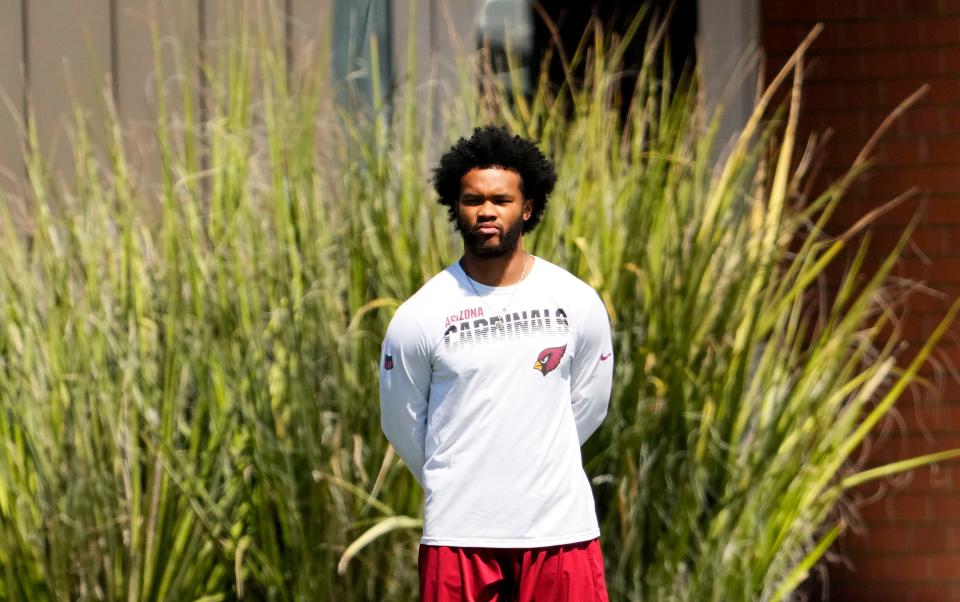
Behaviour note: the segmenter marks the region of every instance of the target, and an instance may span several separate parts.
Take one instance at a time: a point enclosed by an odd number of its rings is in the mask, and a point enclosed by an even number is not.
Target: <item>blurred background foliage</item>
[[[896,253],[872,273],[862,272],[872,214],[841,236],[827,236],[823,227],[870,155],[866,151],[845,176],[808,196],[815,142],[796,140],[804,44],[762,95],[742,134],[728,145],[714,141],[716,120],[702,110],[696,73],[674,73],[661,58],[662,28],[639,19],[619,38],[589,27],[579,48],[569,50],[566,84],[556,87],[543,76],[529,91],[476,65],[463,65],[460,89],[444,103],[409,82],[391,97],[374,86],[368,110],[339,110],[318,56],[312,67],[290,72],[272,20],[233,19],[224,45],[207,57],[203,92],[181,85],[173,95],[157,59],[158,186],[140,178],[109,96],[98,114],[76,111],[72,179],[56,180],[47,169],[31,121],[24,123],[30,191],[3,196],[0,268],[0,600],[407,600],[416,598],[416,560],[421,492],[380,434],[376,377],[381,336],[397,304],[458,256],[458,240],[429,187],[429,173],[438,150],[479,123],[497,123],[536,140],[556,162],[559,180],[544,221],[527,242],[529,250],[572,271],[598,289],[612,318],[618,362],[609,417],[582,452],[597,500],[612,600],[775,600],[789,598],[843,527],[839,506],[848,488],[949,454],[863,470],[850,463],[854,452],[912,382],[957,308],[924,346],[903,357],[895,311],[910,285],[888,278]],[[624,95],[624,49],[635,37],[646,39],[645,58]],[[829,289],[821,285],[828,267],[837,275]]]

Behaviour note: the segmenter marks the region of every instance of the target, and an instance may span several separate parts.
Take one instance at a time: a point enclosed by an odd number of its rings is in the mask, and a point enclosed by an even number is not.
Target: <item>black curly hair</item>
[[[441,158],[433,176],[434,189],[439,196],[438,202],[448,207],[450,220],[455,222],[457,218],[457,207],[461,190],[461,179],[470,169],[496,167],[516,171],[520,177],[520,189],[523,196],[533,202],[533,212],[523,226],[523,232],[529,232],[539,223],[556,180],[554,166],[532,141],[512,134],[502,127],[485,126],[476,128],[469,139],[461,138]]]

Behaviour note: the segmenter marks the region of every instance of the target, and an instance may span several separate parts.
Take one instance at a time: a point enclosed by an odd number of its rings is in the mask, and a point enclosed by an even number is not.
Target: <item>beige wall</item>
[[[0,185],[10,184],[10,178],[18,178],[22,173],[22,168],[18,159],[20,155],[19,146],[16,141],[17,135],[16,117],[10,111],[22,113],[23,97],[23,76],[21,71],[22,59],[22,20],[20,1],[0,0]]]
[[[28,101],[36,119],[39,138],[45,143],[44,151],[57,166],[69,166],[70,158],[67,124],[71,118],[73,102],[77,102],[91,112],[99,111],[112,68],[111,35],[111,3],[107,0],[31,0],[21,5],[27,10],[26,31],[28,66]]]
[[[723,109],[717,137],[718,151],[722,151],[739,132],[752,113],[756,95],[757,79],[759,68],[760,0],[729,0],[725,2],[698,0],[698,39],[700,71],[703,79],[704,98],[708,112],[713,113],[719,106]]]
[[[424,102],[418,102],[419,110],[424,111],[429,107],[441,109],[432,111],[432,148],[441,145],[445,134],[441,130],[447,100],[454,94],[460,84],[457,68],[458,60],[464,56],[476,52],[477,45],[476,30],[476,17],[483,0],[391,0],[392,25],[391,29],[394,76],[397,82],[403,82],[408,73],[407,60],[410,18],[409,13],[412,6],[415,15],[412,33],[415,37],[415,83],[418,96]],[[463,134],[469,124],[461,124],[463,131],[455,133]],[[430,94],[432,105],[426,101]]]
[[[153,131],[153,113],[155,109],[157,72],[152,41],[154,24],[160,46],[161,68],[169,95],[176,98],[178,94],[177,55],[192,63],[185,66],[188,85],[196,85],[198,75],[196,61],[199,36],[199,23],[195,0],[177,0],[161,3],[151,0],[121,0],[116,3],[116,63],[114,67],[116,102],[127,132],[127,139],[133,149],[134,160],[148,158],[156,151],[156,144]],[[159,165],[157,161],[143,161],[136,171],[141,177],[154,182],[159,180]]]
[[[248,11],[263,10],[264,0],[39,0],[0,0],[0,185],[8,187],[23,177],[24,169],[20,153],[17,124],[24,113],[24,102],[28,103],[36,117],[43,150],[50,158],[55,172],[63,178],[72,172],[68,134],[75,101],[94,116],[104,109],[105,95],[115,101],[134,147],[149,156],[155,144],[150,120],[156,102],[151,24],[156,24],[162,47],[163,67],[171,92],[176,93],[176,85],[196,85],[199,80],[199,49],[215,35],[223,6],[242,6]],[[283,26],[292,59],[323,44],[333,0],[272,0],[278,16],[290,16],[288,24]],[[174,79],[176,46],[185,60],[184,70]]]

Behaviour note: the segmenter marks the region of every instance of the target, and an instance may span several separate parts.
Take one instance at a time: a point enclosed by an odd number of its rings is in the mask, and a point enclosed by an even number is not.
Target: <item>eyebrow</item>
[[[464,192],[459,196],[462,198],[483,198],[485,195],[475,192]],[[492,198],[504,198],[508,199],[513,197],[510,193],[502,192],[489,195]]]

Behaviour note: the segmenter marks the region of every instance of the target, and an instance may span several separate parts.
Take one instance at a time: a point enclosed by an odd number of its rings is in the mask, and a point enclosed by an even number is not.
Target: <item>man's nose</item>
[[[485,201],[484,203],[480,205],[478,212],[478,218],[495,218],[496,216],[495,207],[493,202],[489,201]]]

